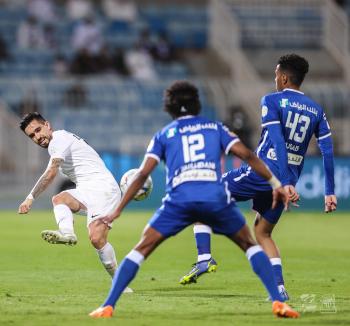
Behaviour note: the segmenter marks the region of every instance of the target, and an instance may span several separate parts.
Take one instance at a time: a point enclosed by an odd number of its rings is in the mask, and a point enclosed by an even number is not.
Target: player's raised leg
[[[52,197],[53,209],[57,225],[58,225],[58,230],[46,230],[42,231],[41,235],[44,240],[52,244],[58,244],[75,245],[77,242],[77,238],[74,232],[73,221],[73,212],[79,211],[83,206],[82,204],[67,192],[64,191]]]
[[[252,237],[249,229],[247,225],[245,225],[235,234],[229,237],[245,252],[253,270],[258,276],[264,285],[272,300],[273,304],[272,308],[275,315],[279,317],[295,318],[299,318],[299,313],[295,311],[284,302],[284,298],[280,295],[275,278],[273,273],[272,266],[268,257],[260,246],[256,244]]]
[[[139,268],[142,263],[165,238],[157,231],[153,227],[147,226],[140,241],[129,253],[122,261],[114,276],[112,286],[108,296],[106,300],[102,306],[90,313],[90,316],[94,318],[107,318],[112,316],[115,305],[124,290],[135,277]]]
[[[210,227],[206,225],[202,224],[195,224],[193,228],[197,249],[198,255],[196,263],[192,265],[192,269],[184,276],[180,280],[180,284],[184,285],[192,283],[196,283],[198,278],[205,273],[215,272],[217,268],[217,264],[215,260],[211,257],[211,235],[212,231]]]
[[[284,300],[289,300],[288,294],[285,288],[282,270],[282,264],[278,247],[274,241],[271,236],[273,230],[276,224],[273,224],[268,221],[259,214],[257,212],[254,229],[256,238],[258,242],[262,247],[269,258],[272,265],[274,275],[277,283],[279,291]]]

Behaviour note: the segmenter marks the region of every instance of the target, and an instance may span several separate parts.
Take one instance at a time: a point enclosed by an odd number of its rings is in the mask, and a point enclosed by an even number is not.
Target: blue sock
[[[211,228],[205,225],[195,225],[194,227],[194,231],[197,249],[198,255],[198,261],[207,260],[211,258]]]
[[[265,253],[260,246],[256,245],[256,246],[251,247],[247,250],[246,254],[255,273],[257,274],[267,290],[269,294],[272,301],[279,301],[283,302],[284,300],[279,293],[277,285],[273,272],[272,266],[269,259]]]
[[[117,269],[112,282],[112,286],[110,290],[109,294],[106,300],[102,306],[106,306],[110,305],[115,307],[117,301],[124,290],[127,286],[135,277],[140,265],[144,258],[141,254],[134,250],[132,250],[123,260],[120,265]]]
[[[270,258],[270,261],[272,265],[274,275],[278,285],[284,285],[284,282],[282,270],[281,259],[279,258]]]

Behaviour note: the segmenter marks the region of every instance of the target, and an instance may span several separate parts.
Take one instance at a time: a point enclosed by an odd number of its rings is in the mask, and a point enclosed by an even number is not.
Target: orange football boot
[[[113,312],[114,310],[112,306],[108,305],[109,306],[100,307],[90,313],[89,316],[93,318],[110,318],[113,316]]]
[[[277,316],[277,317],[292,318],[299,318],[300,316],[300,314],[296,311],[292,309],[289,305],[283,302],[278,301],[274,301],[272,305],[272,308],[273,314]]]

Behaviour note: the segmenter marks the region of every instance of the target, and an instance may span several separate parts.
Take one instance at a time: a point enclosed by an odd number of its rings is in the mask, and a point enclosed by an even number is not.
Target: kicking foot
[[[114,310],[112,306],[103,306],[105,307],[100,307],[90,313],[89,316],[93,318],[110,318],[113,316],[113,312]]]
[[[41,232],[41,236],[43,239],[49,243],[54,244],[77,245],[77,238],[75,234],[65,234],[58,230],[57,231],[49,230],[45,230]]]
[[[183,285],[189,284],[192,283],[196,283],[198,278],[203,274],[206,273],[214,272],[217,270],[217,266],[218,266],[216,262],[212,257],[211,259],[198,262],[192,265],[193,267],[190,272],[181,278],[179,283]]]
[[[292,309],[289,305],[283,302],[278,301],[274,301],[272,305],[272,308],[273,314],[277,316],[277,317],[290,318],[299,318],[300,316],[300,314],[296,311]]]

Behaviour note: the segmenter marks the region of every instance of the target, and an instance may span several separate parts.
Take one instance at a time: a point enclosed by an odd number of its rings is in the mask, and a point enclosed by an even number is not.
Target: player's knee
[[[271,238],[271,232],[261,229],[257,228],[256,228],[255,229],[255,235],[258,242],[259,243],[260,243],[265,240],[269,238]]]
[[[106,239],[98,234],[90,234],[89,236],[91,244],[97,249],[100,249],[104,247],[106,243]]]
[[[65,202],[63,193],[61,193],[54,195],[52,198],[52,204],[55,206],[60,204],[64,204]]]

